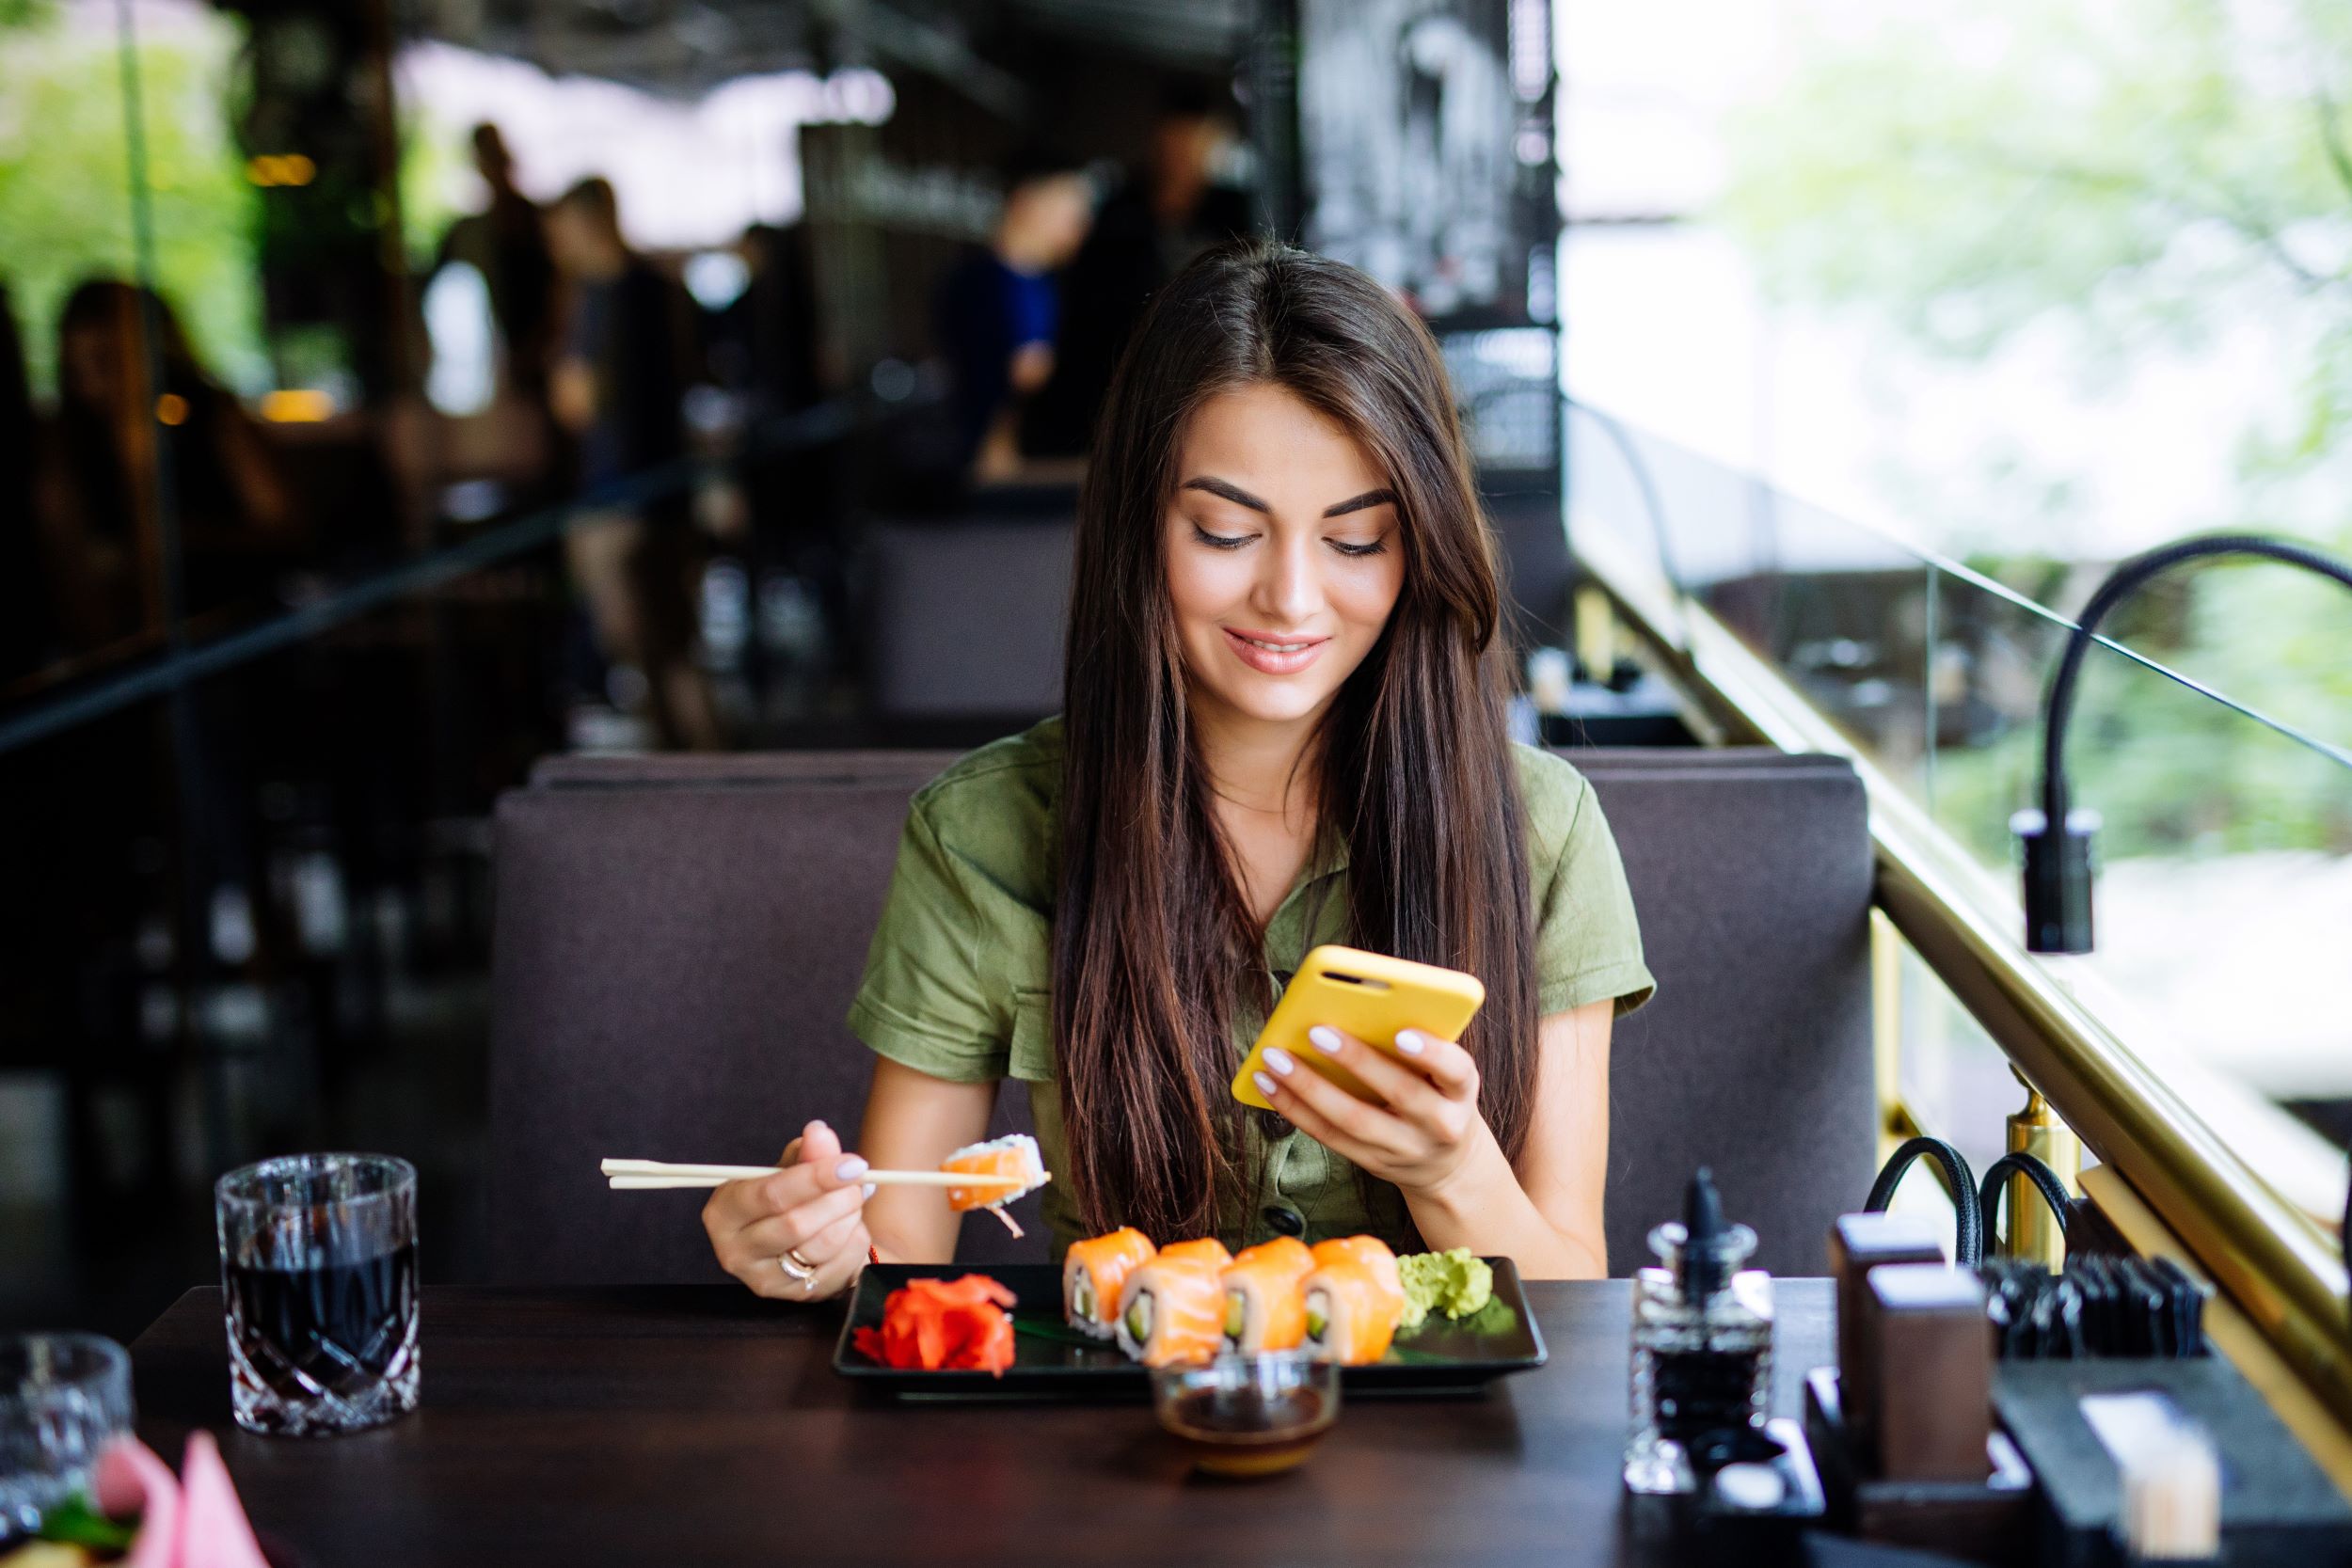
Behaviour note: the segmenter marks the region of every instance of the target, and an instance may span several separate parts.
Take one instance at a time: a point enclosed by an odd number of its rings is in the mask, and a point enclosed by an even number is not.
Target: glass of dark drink
[[[215,1186],[234,1416],[241,1426],[257,1433],[297,1435],[337,1434],[379,1425],[416,1408],[420,1370],[415,1169],[405,1161],[383,1155],[335,1153],[281,1157],[230,1172]]]

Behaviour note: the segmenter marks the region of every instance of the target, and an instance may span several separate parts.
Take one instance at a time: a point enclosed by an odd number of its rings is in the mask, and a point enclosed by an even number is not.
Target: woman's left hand
[[[1411,1195],[1438,1193],[1486,1149],[1500,1151],[1478,1108],[1480,1079],[1476,1063],[1458,1043],[1406,1030],[1395,1037],[1399,1054],[1393,1057],[1343,1032],[1321,1024],[1310,1031],[1311,1049],[1345,1069],[1379,1100],[1362,1101],[1277,1047],[1263,1053],[1268,1069],[1256,1074],[1256,1084],[1280,1115],[1359,1167]]]

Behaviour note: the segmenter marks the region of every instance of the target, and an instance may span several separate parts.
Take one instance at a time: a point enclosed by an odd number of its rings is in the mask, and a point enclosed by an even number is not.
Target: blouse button
[[[1307,1227],[1304,1215],[1295,1206],[1286,1203],[1278,1203],[1265,1206],[1263,1216],[1267,1226],[1278,1234],[1293,1237],[1302,1237]]]

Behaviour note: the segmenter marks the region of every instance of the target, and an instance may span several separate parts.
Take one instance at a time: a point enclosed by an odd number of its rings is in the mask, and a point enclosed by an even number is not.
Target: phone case
[[[1359,1081],[1311,1044],[1307,1031],[1319,1024],[1333,1026],[1393,1056],[1395,1033],[1411,1028],[1444,1039],[1456,1039],[1484,1002],[1484,985],[1475,977],[1450,969],[1327,944],[1308,953],[1232,1080],[1231,1092],[1243,1103],[1262,1109],[1273,1109],[1252,1079],[1268,1046],[1278,1046],[1359,1099],[1377,1099]]]

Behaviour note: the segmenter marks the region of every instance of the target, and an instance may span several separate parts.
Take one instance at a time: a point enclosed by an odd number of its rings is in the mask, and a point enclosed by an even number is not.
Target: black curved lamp
[[[2010,824],[2024,845],[2024,895],[2027,950],[2038,953],[2084,954],[2093,948],[2090,841],[2100,823],[2096,812],[2072,808],[2063,763],[2064,741],[2080,668],[2100,623],[2119,603],[2150,579],[2190,560],[2227,555],[2252,556],[2303,567],[2352,589],[2352,566],[2309,546],[2263,535],[2229,534],[2197,537],[2163,546],[2122,562],[2099,587],[2084,609],[2045,695],[2040,810],[2020,810]]]
[[[2220,556],[2251,556],[2305,568],[2352,589],[2352,565],[2308,546],[2262,535],[2227,534],[2199,537],[2162,546],[2123,562],[2103,582],[2083,610],[2046,692],[2040,809],[2020,811],[2010,821],[2024,847],[2024,898],[2027,950],[2038,953],[2082,954],[2093,950],[2090,839],[2100,823],[2096,812],[2071,808],[2062,753],[2076,678],[2098,626],[2116,605],[2153,577],[2191,560]],[[2348,1269],[2352,1267],[2352,1194],[2348,1194],[2341,1243]]]

